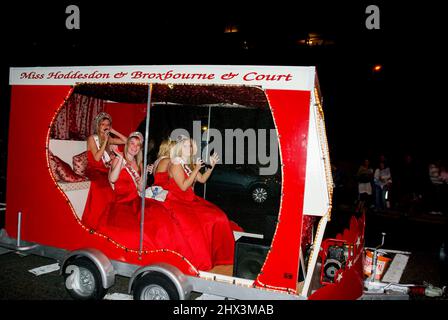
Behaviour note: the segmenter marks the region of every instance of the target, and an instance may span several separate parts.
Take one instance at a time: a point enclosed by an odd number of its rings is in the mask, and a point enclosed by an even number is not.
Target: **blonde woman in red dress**
[[[195,182],[205,183],[210,176],[219,158],[216,153],[210,158],[211,166],[203,175],[199,171],[205,164],[198,158],[193,166],[191,161],[197,152],[197,148],[192,139],[180,135],[176,144],[171,150],[171,162],[168,168],[169,179],[166,185],[168,193],[165,204],[181,227],[183,233],[188,238],[195,251],[195,255],[191,262],[201,270],[208,270],[217,265],[226,265],[233,264],[234,248],[234,237],[232,229],[238,229],[238,226],[232,224],[225,213],[215,205],[194,194],[193,186]]]
[[[159,147],[157,158],[153,165],[152,171],[154,176],[154,181],[153,185],[159,186],[165,189],[169,179],[168,169],[170,162],[170,154],[171,150],[176,144],[176,142],[170,139],[166,139],[162,141]]]
[[[116,158],[112,160],[109,180],[113,188],[114,197],[108,212],[102,220],[100,231],[126,247],[138,250],[140,242],[141,204],[141,193],[143,188],[142,169],[142,151],[143,137],[141,133],[135,132],[128,137],[123,154],[116,152]],[[169,249],[185,256],[189,256],[193,254],[188,241],[163,205],[156,200],[150,199],[145,199],[144,220],[143,250]]]
[[[82,222],[89,228],[97,229],[102,216],[113,197],[112,190],[108,179],[108,175],[111,161],[114,156],[113,150],[116,150],[117,146],[126,142],[126,137],[112,128],[112,119],[110,115],[104,112],[100,112],[95,119],[95,133],[88,137],[87,142],[87,163],[86,175],[91,182],[89,191],[84,211],[82,217]],[[112,133],[114,137],[110,136]]]

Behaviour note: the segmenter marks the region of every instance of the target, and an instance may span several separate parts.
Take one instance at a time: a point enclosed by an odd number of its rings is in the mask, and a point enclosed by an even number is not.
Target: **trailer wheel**
[[[268,199],[268,195],[269,196],[267,187],[262,185],[257,185],[251,189],[251,197],[254,202],[258,204],[262,204]]]
[[[163,275],[157,272],[150,272],[138,279],[137,279],[134,287],[133,294],[134,300],[179,300],[179,294],[173,282]]]
[[[103,288],[100,274],[95,264],[87,258],[78,258],[68,263],[64,271],[65,286],[71,297],[77,300],[100,300],[105,296],[107,289]]]

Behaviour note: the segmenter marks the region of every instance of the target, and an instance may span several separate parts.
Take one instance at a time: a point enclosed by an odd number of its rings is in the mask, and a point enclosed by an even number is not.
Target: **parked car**
[[[219,196],[224,194],[227,195],[233,195],[238,194],[258,204],[262,204],[269,200],[274,201],[279,199],[281,187],[281,179],[280,174],[268,175],[259,175],[259,167],[255,165],[217,165],[207,183],[207,197]]]

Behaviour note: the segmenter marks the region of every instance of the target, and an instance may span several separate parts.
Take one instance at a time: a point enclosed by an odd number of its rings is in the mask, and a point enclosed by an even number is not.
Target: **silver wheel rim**
[[[253,189],[252,196],[253,200],[258,203],[262,203],[262,202],[266,201],[268,195],[266,189],[261,187],[260,187]]]
[[[93,275],[88,269],[81,267],[79,267],[79,276],[77,285],[74,286],[73,289],[78,295],[85,297],[92,295],[95,289],[95,280]]]
[[[154,285],[149,285],[147,286],[142,290],[141,297],[142,300],[170,300],[170,298],[166,290],[162,287],[158,285],[152,284]]]

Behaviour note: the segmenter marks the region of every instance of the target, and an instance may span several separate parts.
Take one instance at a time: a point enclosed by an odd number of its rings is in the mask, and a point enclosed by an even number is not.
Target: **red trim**
[[[274,90],[266,90],[266,94],[270,104],[275,124],[278,131],[280,145],[281,159],[283,165],[282,172],[283,181],[282,188],[282,196],[277,229],[273,239],[271,248],[260,274],[255,281],[256,287],[264,287],[296,293],[298,273],[299,251],[301,240],[303,207],[306,165],[308,126],[309,122],[310,92],[306,91]]]

